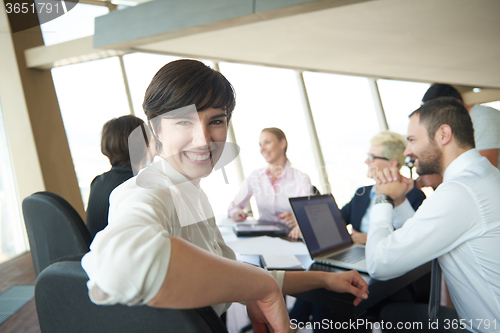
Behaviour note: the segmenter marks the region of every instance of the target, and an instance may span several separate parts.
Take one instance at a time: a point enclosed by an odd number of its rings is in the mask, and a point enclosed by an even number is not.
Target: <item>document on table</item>
[[[261,255],[262,265],[268,270],[304,270],[303,264],[299,261],[295,255],[269,255]]]
[[[307,255],[308,251],[306,245],[301,242],[290,242],[276,237],[262,236],[260,237],[256,237],[234,240],[236,241],[227,242],[227,245],[234,251],[240,254],[245,255]]]

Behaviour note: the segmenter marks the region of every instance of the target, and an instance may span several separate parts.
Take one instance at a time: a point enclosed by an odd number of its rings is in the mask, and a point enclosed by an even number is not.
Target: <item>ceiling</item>
[[[256,20],[242,19],[239,23],[207,29],[192,29],[183,34],[165,36],[164,40],[147,43],[141,38],[128,44],[131,49],[170,54],[178,54],[204,58],[335,73],[428,82],[445,82],[463,86],[500,88],[500,0],[379,0],[358,3],[300,13],[282,17]],[[169,14],[165,13],[165,20],[169,20]]]

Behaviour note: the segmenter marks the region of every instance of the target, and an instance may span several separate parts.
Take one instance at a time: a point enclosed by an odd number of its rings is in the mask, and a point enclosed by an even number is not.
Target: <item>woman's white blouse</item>
[[[276,180],[274,184],[271,182],[267,167],[253,171],[242,183],[239,191],[230,205],[228,211],[228,216],[231,217],[239,209],[244,209],[248,204],[252,196],[255,196],[259,212],[260,220],[281,222],[278,216],[282,213],[292,211],[288,198],[294,197],[307,196],[312,194],[312,187],[310,179],[308,175],[292,167],[289,161],[287,161],[282,173]]]
[[[116,304],[139,305],[146,304],[158,294],[167,274],[171,253],[170,237],[180,237],[212,253],[232,259],[236,259],[234,253],[225,243],[216,225],[212,210],[206,195],[172,167],[163,159],[156,157],[153,164],[115,189],[111,194],[108,226],[96,235],[89,252],[82,258],[82,266],[89,276],[88,286],[90,299],[97,304]],[[231,304],[213,305],[217,313],[223,313]],[[275,274],[281,286],[284,274]]]

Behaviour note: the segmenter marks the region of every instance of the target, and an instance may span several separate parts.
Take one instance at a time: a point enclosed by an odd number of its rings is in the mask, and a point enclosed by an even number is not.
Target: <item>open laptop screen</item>
[[[313,257],[323,252],[343,247],[352,243],[351,237],[347,231],[346,226],[336,203],[332,195],[326,195],[307,197],[290,198],[289,200],[293,211],[302,233],[304,239],[308,247],[310,253]]]

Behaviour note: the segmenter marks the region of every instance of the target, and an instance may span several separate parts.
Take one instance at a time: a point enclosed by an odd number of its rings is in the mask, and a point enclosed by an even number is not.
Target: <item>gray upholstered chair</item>
[[[58,258],[86,253],[89,249],[91,238],[87,228],[82,219],[72,206],[63,198],[51,192],[37,192],[24,199],[22,206],[25,223],[28,235],[35,272],[37,276],[46,267]]]
[[[186,310],[160,309],[146,306],[131,307],[122,305],[100,306],[93,304],[89,299],[86,284],[88,278],[79,261],[61,261],[51,265],[38,276],[35,289],[35,299],[39,322],[42,333],[68,333],[108,332],[131,333],[144,332],[153,333],[157,332],[168,333],[183,333],[228,332],[220,319],[211,307]]]

